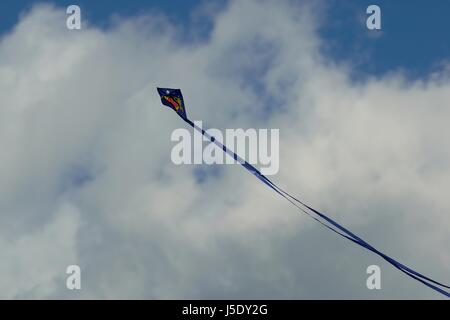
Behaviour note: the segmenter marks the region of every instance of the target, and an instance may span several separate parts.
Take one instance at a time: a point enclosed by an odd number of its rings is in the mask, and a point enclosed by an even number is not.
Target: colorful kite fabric
[[[172,109],[181,117],[186,120],[187,118],[186,109],[185,109],[183,97],[180,89],[158,88],[157,89],[159,94],[161,98],[161,102],[165,105]]]

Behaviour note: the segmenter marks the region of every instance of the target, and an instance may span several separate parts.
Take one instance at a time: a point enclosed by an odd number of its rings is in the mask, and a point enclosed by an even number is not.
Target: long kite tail
[[[420,282],[434,290],[450,298],[450,291],[445,289],[450,289],[450,286],[443,284],[415,271],[378,250],[355,234],[325,214],[313,208],[298,198],[293,196],[279,187],[265,176],[256,168],[224,145],[213,136],[201,128],[197,126],[190,120],[186,117],[182,117],[183,120],[220,148],[243,166],[247,170],[254,175],[261,181],[293,205],[298,209],[312,218],[323,226],[330,230],[360,246],[376,254],[381,257],[396,268],[410,277]]]

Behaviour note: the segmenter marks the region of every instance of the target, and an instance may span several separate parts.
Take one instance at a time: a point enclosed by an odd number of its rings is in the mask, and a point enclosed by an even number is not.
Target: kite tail
[[[279,187],[265,176],[256,168],[234,152],[230,150],[213,136],[201,128],[197,126],[189,119],[182,117],[183,120],[224,151],[251,173],[257,177],[261,181],[301,211],[328,229],[370,251],[381,257],[396,268],[410,277],[420,282],[434,290],[450,298],[450,292],[442,288],[450,289],[450,286],[443,284],[417,272],[381,252],[359,237],[355,234],[332,219],[325,214],[311,207],[304,202],[293,196]]]
[[[357,244],[373,252],[381,257],[389,263],[407,275],[446,296],[450,298],[450,292],[443,289],[443,288],[450,289],[450,286],[439,282],[432,279],[408,267],[383,253],[341,225],[324,214],[306,204],[302,201],[286,192],[271,181],[268,178],[261,174],[261,176],[265,179],[282,193],[287,197],[298,203],[335,227],[342,231],[339,232],[331,227],[328,227],[340,235]]]

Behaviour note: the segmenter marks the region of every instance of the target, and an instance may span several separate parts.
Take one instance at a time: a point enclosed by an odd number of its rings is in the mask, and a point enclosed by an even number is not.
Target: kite
[[[312,218],[323,226],[350,241],[378,255],[403,273],[436,291],[450,298],[450,286],[443,284],[428,277],[412,269],[383,253],[349,230],[325,214],[315,209],[298,198],[293,196],[282,189],[264,175],[256,168],[220,142],[217,139],[195,124],[188,118],[182,94],[180,89],[162,88],[156,88],[160,96],[162,104],[174,110],[184,121],[225,152],[266,185],[293,205],[304,213]]]

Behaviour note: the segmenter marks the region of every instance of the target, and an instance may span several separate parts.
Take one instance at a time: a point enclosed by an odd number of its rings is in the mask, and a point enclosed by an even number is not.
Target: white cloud
[[[401,73],[357,83],[350,81],[350,66],[335,65],[319,54],[320,40],[315,32],[317,8],[266,2],[233,2],[225,11],[213,17],[215,26],[207,40],[188,44],[178,44],[176,30],[159,17],[128,19],[105,31],[90,27],[79,32],[66,30],[64,10],[45,6],[34,8],[0,44],[0,206],[0,246],[7,262],[0,273],[0,290],[5,297],[164,298],[438,298],[434,293],[397,272],[377,258],[321,229],[312,221],[302,216],[238,166],[224,166],[199,184],[193,166],[174,166],[170,161],[170,131],[183,125],[173,113],[160,105],[155,87],[162,86],[182,87],[190,117],[212,127],[280,127],[280,173],[274,180],[354,229],[362,237],[403,262],[443,281],[448,280],[450,205],[446,192],[450,181],[448,129],[450,83],[447,71],[423,81],[408,82]],[[65,290],[65,264],[78,264],[82,267],[83,291],[76,293]],[[366,266],[374,263],[381,264],[384,280],[380,294],[365,289]],[[70,204],[67,210],[58,209],[63,203]],[[37,252],[42,252],[37,260],[29,259]]]
[[[2,288],[1,298],[40,298],[49,296],[54,292],[65,288],[65,271],[67,266],[78,261],[76,243],[76,233],[79,226],[79,214],[76,208],[68,204],[61,204],[53,215],[51,220],[33,231],[25,234],[21,234],[17,237],[0,237],[0,258],[2,262],[0,266],[0,288]]]

